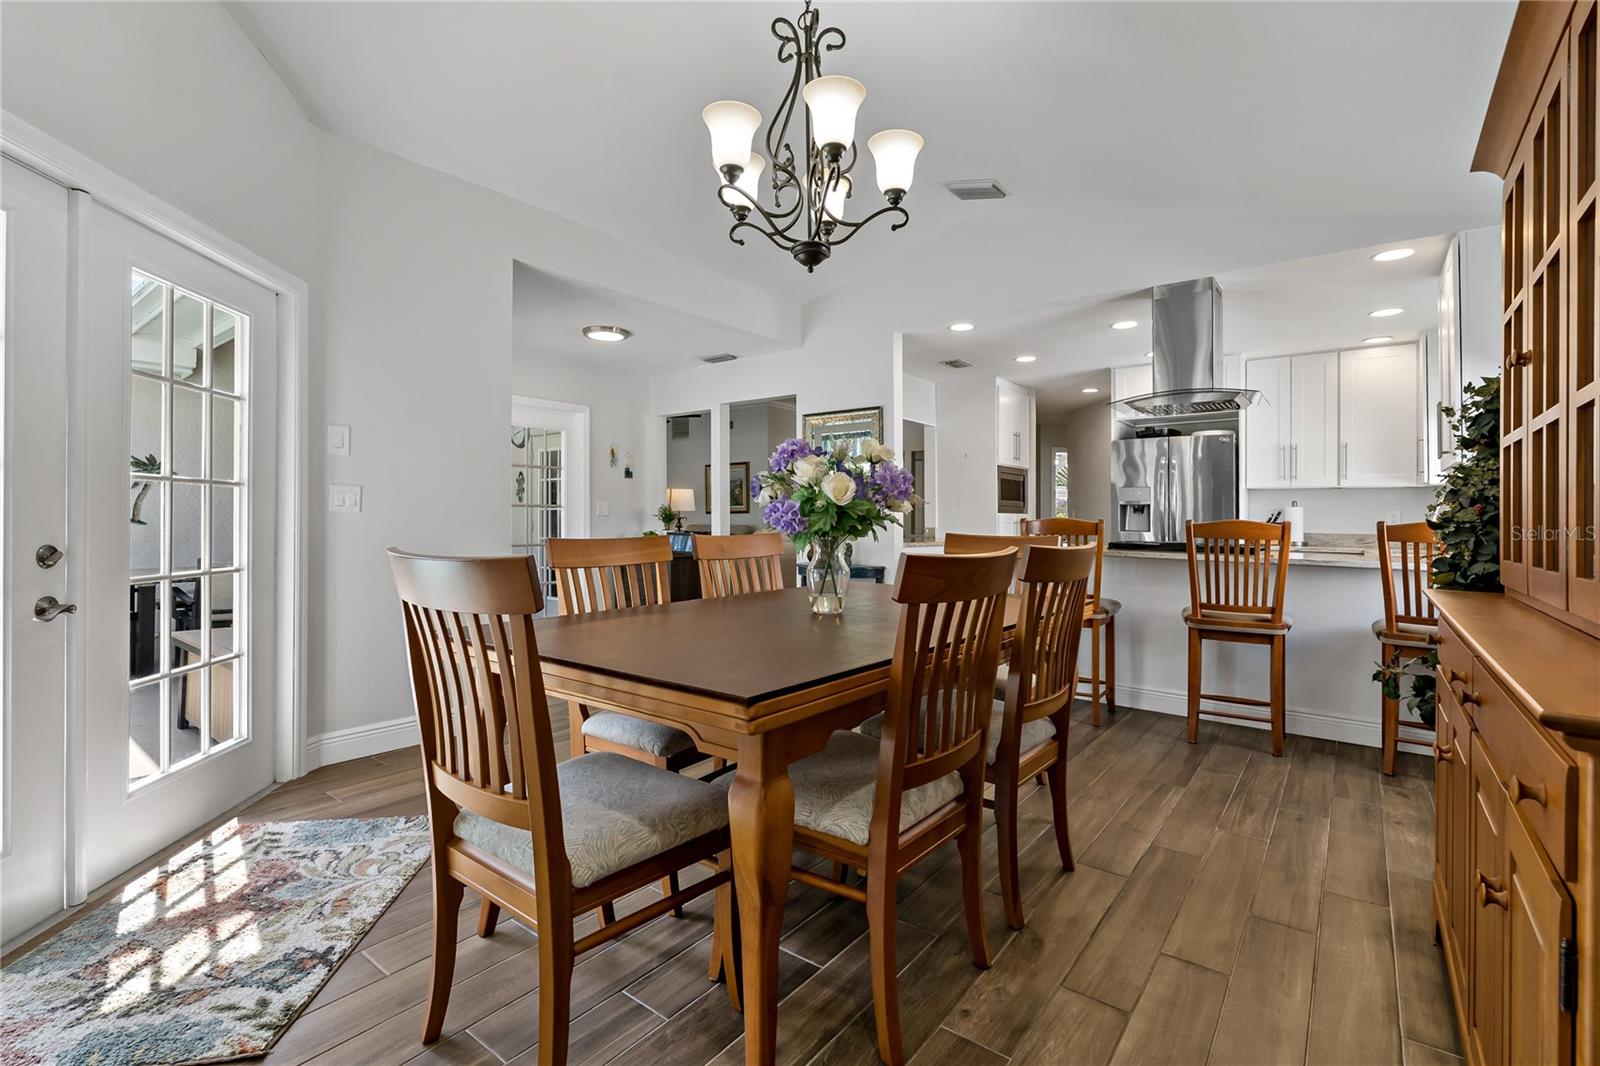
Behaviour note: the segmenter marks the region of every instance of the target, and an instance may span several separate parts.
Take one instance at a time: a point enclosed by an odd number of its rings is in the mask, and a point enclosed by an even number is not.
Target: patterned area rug
[[[430,856],[426,820],[422,816],[225,825],[151,869],[31,952],[0,970],[0,1064],[161,1064],[221,1062],[265,1053]]]

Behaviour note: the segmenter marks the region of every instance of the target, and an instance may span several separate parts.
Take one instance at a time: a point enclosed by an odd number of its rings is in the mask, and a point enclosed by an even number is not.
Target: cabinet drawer
[[[1551,863],[1564,878],[1575,877],[1576,839],[1576,769],[1481,664],[1475,664],[1476,685],[1462,700],[1474,699],[1473,719],[1487,749],[1492,753],[1494,767],[1511,801],[1548,851]]]
[[[1474,659],[1457,634],[1447,622],[1439,626],[1440,638],[1438,647],[1439,665],[1439,684],[1442,689],[1448,689],[1457,694],[1464,690],[1471,690],[1473,683]]]

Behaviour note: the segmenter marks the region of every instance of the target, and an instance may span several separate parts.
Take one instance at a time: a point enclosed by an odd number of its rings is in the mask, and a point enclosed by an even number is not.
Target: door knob
[[[64,554],[59,548],[52,544],[47,543],[39,546],[36,550],[35,557],[36,565],[43,569],[51,569],[60,562]]]
[[[77,610],[77,604],[63,604],[55,597],[48,594],[37,599],[33,608],[33,614],[36,621],[45,622],[53,620],[61,614],[75,614]]]

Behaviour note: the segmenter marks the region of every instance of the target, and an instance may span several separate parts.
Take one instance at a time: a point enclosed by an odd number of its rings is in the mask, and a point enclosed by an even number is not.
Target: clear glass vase
[[[808,546],[806,558],[808,587],[812,612],[818,615],[837,615],[843,613],[850,577],[850,566],[847,540],[820,540],[815,540]]]

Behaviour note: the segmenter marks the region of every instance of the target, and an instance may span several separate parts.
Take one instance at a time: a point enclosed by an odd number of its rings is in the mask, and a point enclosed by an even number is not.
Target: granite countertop
[[[1378,569],[1379,563],[1374,538],[1359,534],[1308,534],[1308,544],[1293,549],[1290,554],[1290,565],[1366,569]],[[1141,558],[1186,561],[1188,555],[1182,550],[1151,550],[1118,548],[1113,545],[1107,548],[1105,555],[1112,558]],[[1330,551],[1320,549],[1341,549]]]

